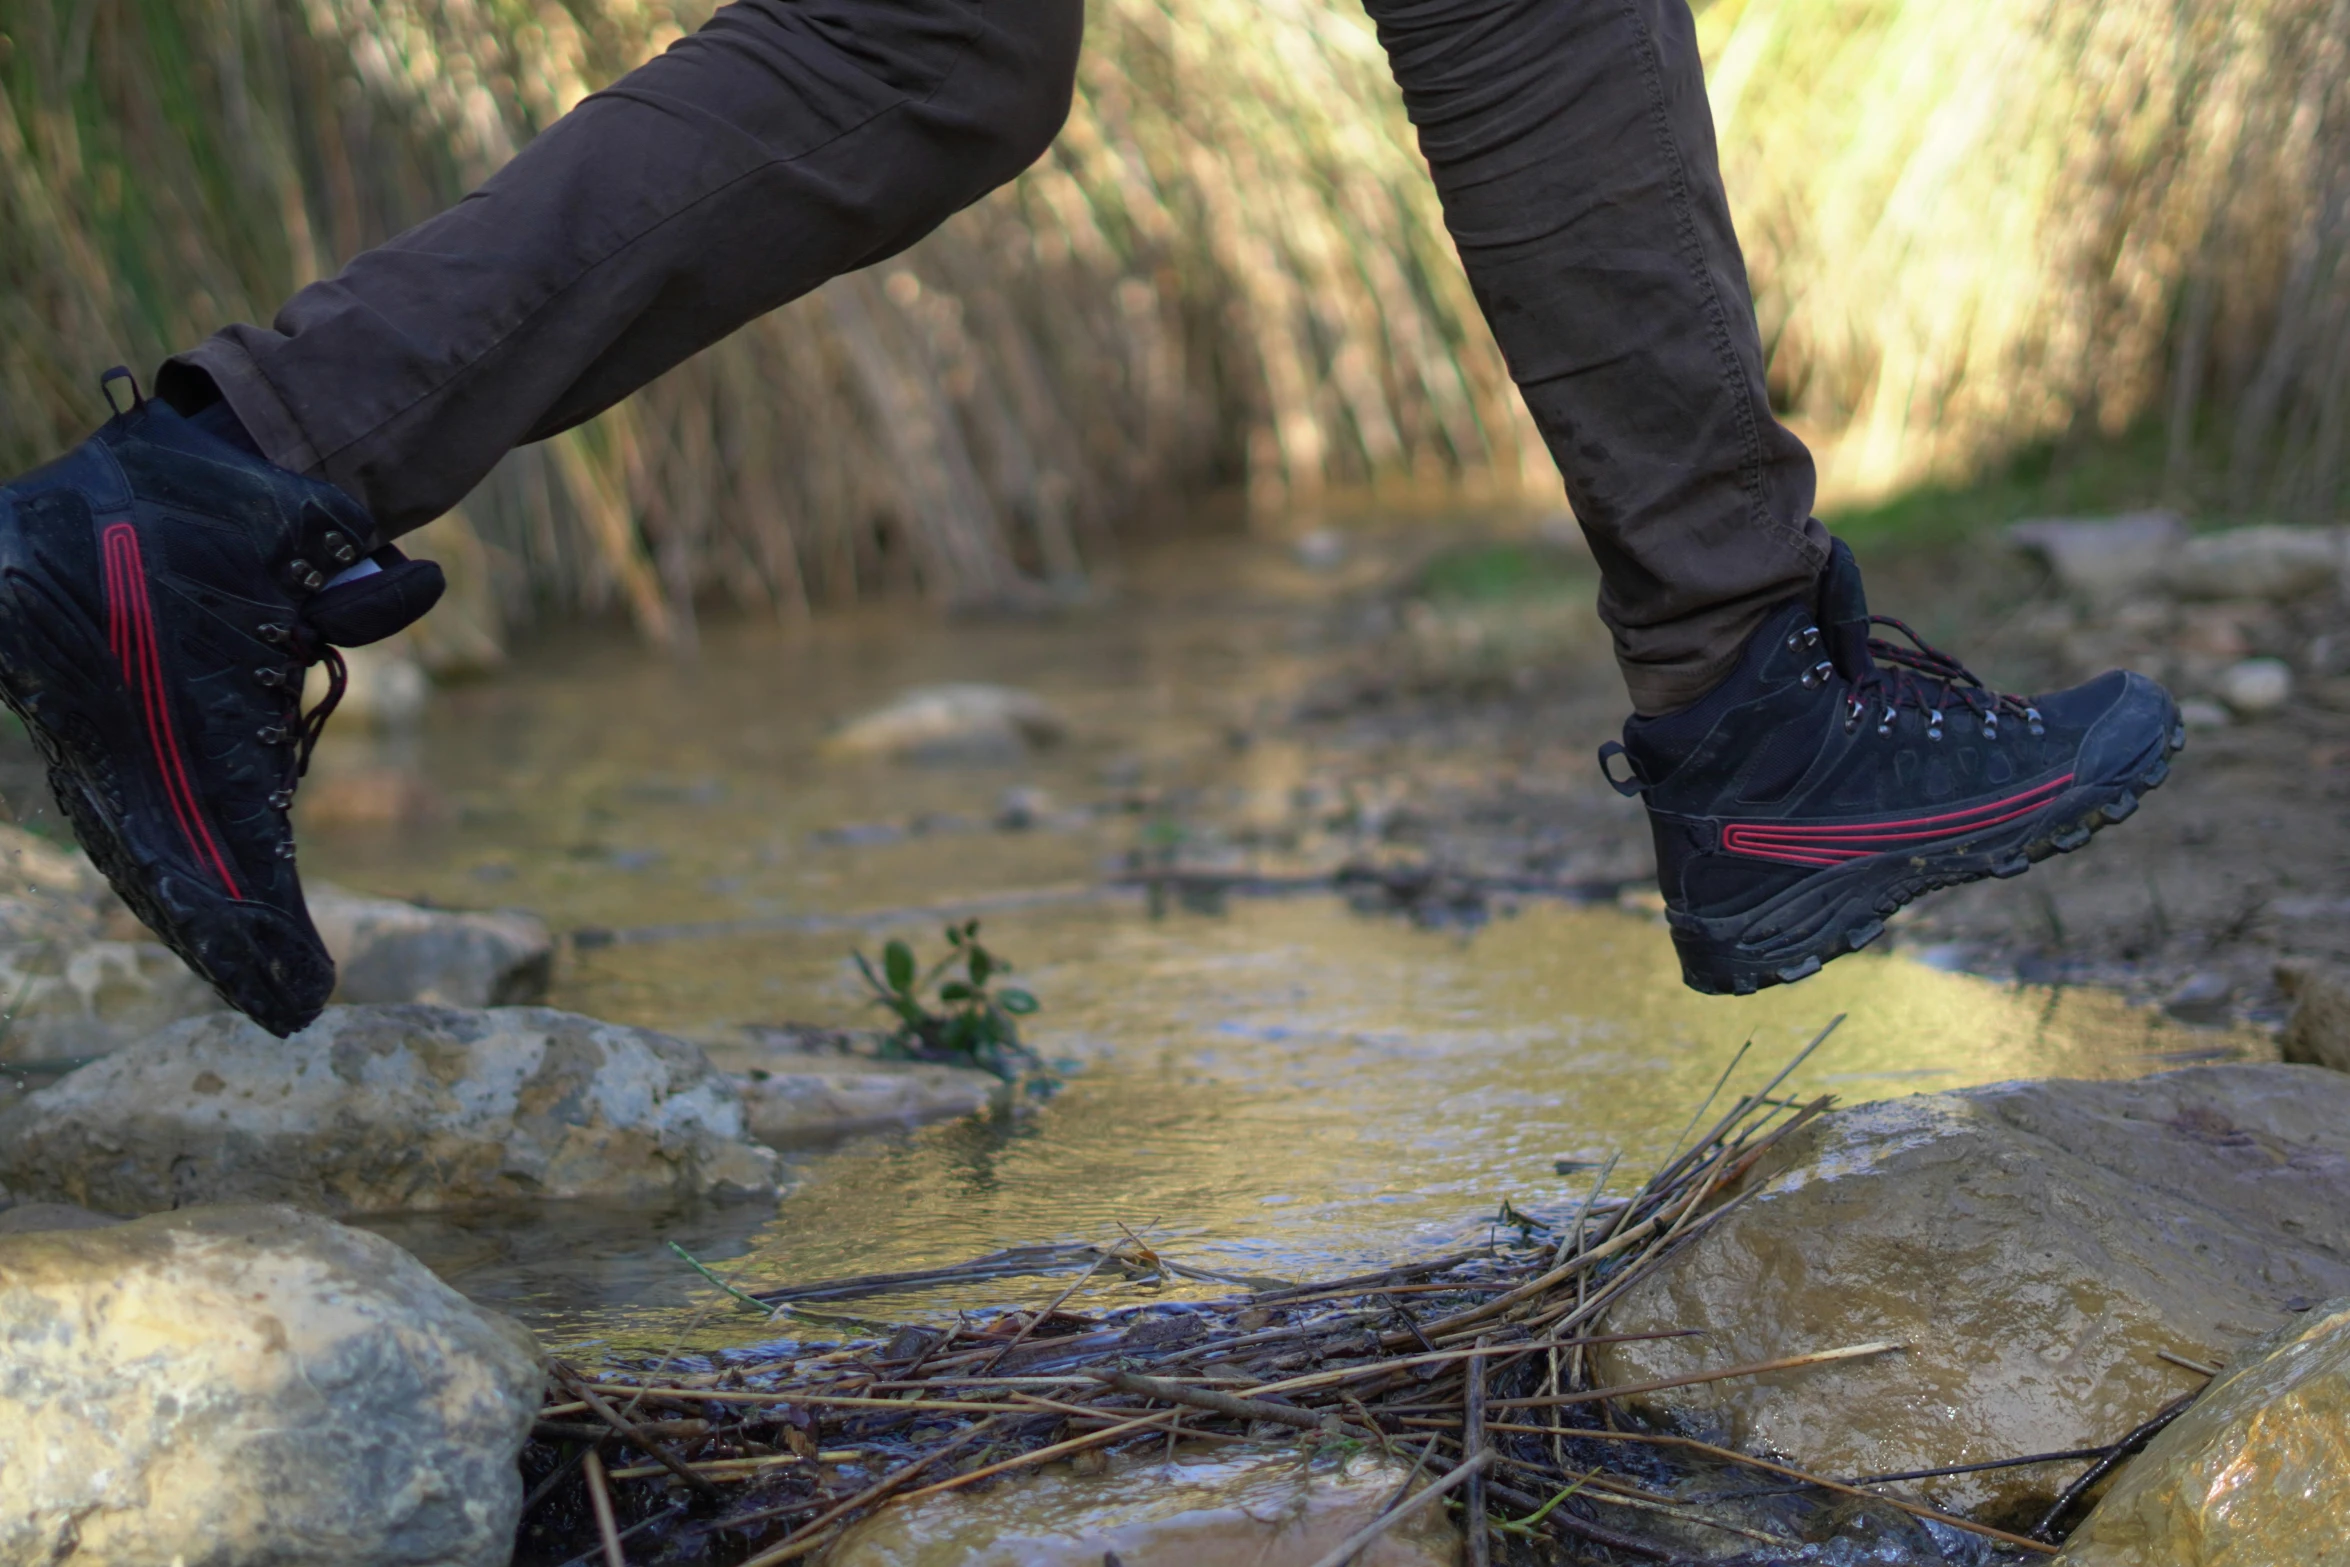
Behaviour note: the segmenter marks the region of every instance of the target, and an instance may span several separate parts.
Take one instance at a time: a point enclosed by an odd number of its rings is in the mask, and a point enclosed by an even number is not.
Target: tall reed
[[[944,601],[1028,602],[1078,582],[1121,524],[1212,484],[1242,482],[1262,501],[1311,497],[1330,485],[1398,478],[1554,484],[1468,297],[1366,20],[1332,0],[1096,0],[1077,103],[1059,147],[1040,167],[875,274],[842,279],[674,373],[590,426],[508,460],[466,512],[536,601],[569,610],[622,602],[655,641],[690,640],[694,605],[715,595],[791,616],[820,600],[910,589]],[[0,391],[9,404],[0,462],[19,465],[73,437],[94,413],[90,371],[117,356],[148,364],[227,318],[264,318],[287,291],[453,199],[588,91],[697,23],[707,6],[640,0],[78,0],[1,0]]]
[[[2217,448],[2231,508],[2330,518],[2341,505],[2350,387],[2350,5],[2340,0],[1718,0],[1701,17],[1727,177],[1746,241],[1778,390],[1818,443],[1834,490],[1871,497],[1929,478],[1958,478],[2024,443],[2167,421],[2174,479]]]
[[[720,599],[790,617],[826,600],[911,591],[942,602],[1036,602],[1082,580],[1123,528],[1208,487],[1237,483],[1268,508],[1367,482],[1437,483],[1554,497],[1557,485],[1467,293],[1373,34],[1353,0],[1096,0],[1071,123],[1044,163],[897,260],[776,313],[580,430],[510,458],[465,508],[519,608],[625,608],[654,641],[690,642],[696,606]],[[2026,443],[2165,419],[2177,458],[2220,449],[2240,508],[2329,516],[2341,497],[2350,394],[2350,0],[1716,0],[1701,13],[1726,172],[1750,255],[1777,393],[1821,450],[1830,494],[1865,495],[1965,473]],[[264,319],[288,291],[457,197],[580,97],[700,21],[709,0],[0,0],[0,469],[25,465],[78,435],[98,412],[91,372],[119,358],[144,367],[227,319]]]

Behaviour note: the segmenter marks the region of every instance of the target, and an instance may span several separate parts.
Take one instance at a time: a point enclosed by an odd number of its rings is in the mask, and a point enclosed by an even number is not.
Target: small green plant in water
[[[927,971],[921,970],[908,943],[893,939],[885,945],[879,970],[859,951],[854,960],[878,1003],[896,1016],[899,1026],[883,1047],[890,1056],[976,1066],[1009,1083],[1042,1078],[1045,1064],[1020,1038],[1017,1019],[1036,1013],[1039,1003],[1028,990],[996,983],[1012,966],[979,942],[979,920],[945,929],[950,951]]]

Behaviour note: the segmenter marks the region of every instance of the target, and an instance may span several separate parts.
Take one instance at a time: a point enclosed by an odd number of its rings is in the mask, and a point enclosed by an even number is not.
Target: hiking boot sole
[[[173,833],[174,812],[159,779],[114,759],[142,757],[149,743],[116,672],[115,656],[95,627],[76,627],[85,617],[21,579],[0,583],[0,699],[22,722],[47,764],[50,786],[86,854],[140,921],[230,1004],[281,1037],[308,1024],[334,988],[334,968],[322,949],[265,905],[230,897],[197,875],[172,852],[143,843],[134,823],[152,823],[157,833]]]
[[[2173,703],[2163,737],[2115,780],[2068,789],[2043,810],[1985,837],[1930,855],[1890,852],[1850,862],[1807,878],[1755,910],[1730,918],[1708,919],[1668,910],[1668,920],[1687,986],[1705,994],[1741,995],[1807,978],[1838,957],[1863,949],[1883,933],[1887,918],[1925,893],[1981,880],[2018,876],[2042,859],[2084,847],[2099,830],[2129,818],[2143,797],[2168,777],[2171,757],[2185,748],[2184,726]]]

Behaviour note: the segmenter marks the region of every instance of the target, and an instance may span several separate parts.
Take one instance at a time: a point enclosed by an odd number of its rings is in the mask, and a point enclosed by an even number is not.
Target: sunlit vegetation
[[[465,509],[520,609],[625,608],[653,641],[689,641],[697,602],[796,617],[818,603],[909,591],[943,603],[1038,603],[1082,582],[1118,534],[1216,487],[1276,508],[1365,485],[1555,498],[1557,486],[1474,310],[1370,27],[1351,0],[1095,0],[1075,114],[1047,161],[901,258],[779,312],[583,429],[511,458]],[[2175,490],[2213,453],[2225,502],[2280,515],[2330,515],[2341,490],[2350,367],[2349,15],[2328,1],[1718,0],[1701,13],[1727,173],[1751,257],[1777,394],[1823,453],[1830,500],[1870,502],[1999,470],[2018,453],[2159,431],[2147,451]],[[94,372],[119,359],[143,369],[227,319],[264,319],[287,292],[456,197],[581,96],[696,23],[703,0],[0,0],[0,468],[22,467],[80,434],[99,413]]]

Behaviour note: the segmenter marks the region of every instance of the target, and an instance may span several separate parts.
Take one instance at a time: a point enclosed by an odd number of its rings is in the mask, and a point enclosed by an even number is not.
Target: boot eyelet
[[[283,670],[268,665],[254,669],[254,677],[259,684],[269,688],[283,688],[287,683],[287,676]]]
[[[264,744],[276,745],[287,743],[291,737],[288,731],[282,726],[265,726],[257,731],[256,738]]]
[[[2029,734],[2035,738],[2042,737],[2045,732],[2043,719],[2036,707],[2027,706],[2025,713]]]
[[[293,799],[292,790],[281,789],[272,792],[268,797],[268,802],[271,808],[282,812],[290,809]]]
[[[1790,633],[1786,645],[1789,651],[1799,653],[1819,646],[1820,634],[1817,627],[1805,627],[1800,631]]]
[[[1939,709],[1929,712],[1926,733],[1926,739],[1937,742],[1943,738],[1943,714]]]
[[[1981,724],[1982,735],[1988,741],[1996,741],[1999,736],[1999,722],[1997,712],[1984,714]]]
[[[262,641],[275,645],[284,645],[291,640],[291,628],[282,624],[268,623],[257,628],[256,634]]]
[[[1884,710],[1876,727],[1876,733],[1881,737],[1888,737],[1892,735],[1896,713],[1889,703]]]
[[[296,858],[296,845],[290,839],[278,845],[275,851],[276,858],[290,862]]]
[[[1806,689],[1817,689],[1824,685],[1834,671],[1833,663],[1823,660],[1804,672],[1800,682]]]
[[[326,551],[338,564],[349,565],[356,557],[357,551],[352,542],[340,534],[329,532],[324,539]]]
[[[325,578],[321,572],[305,560],[298,558],[290,563],[287,569],[289,578],[300,590],[314,592],[324,585]]]

